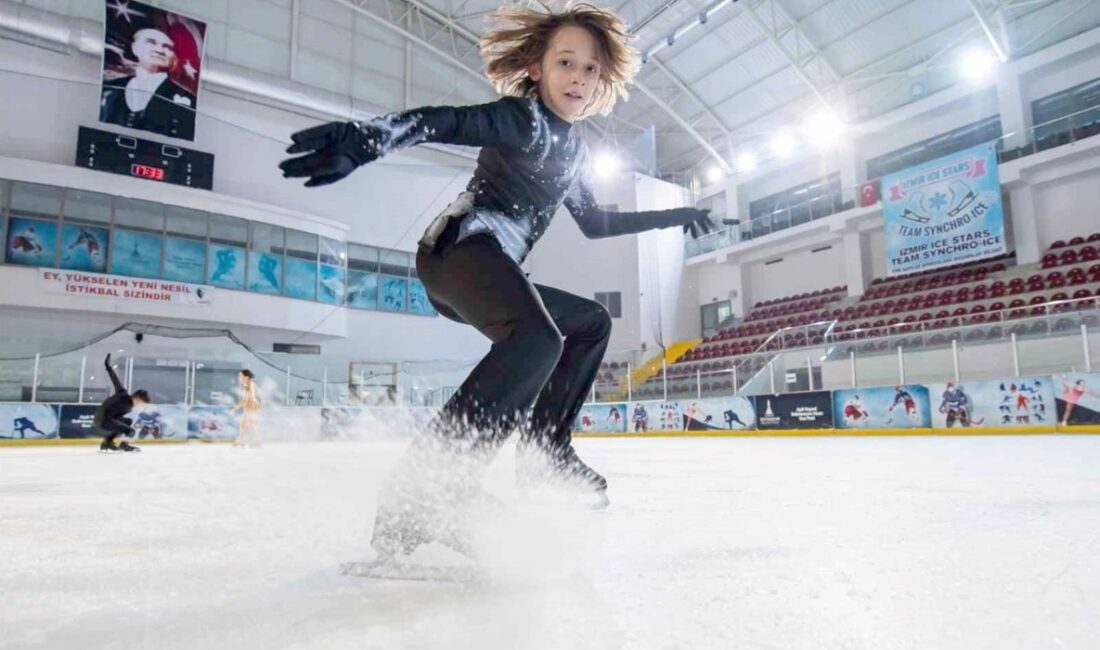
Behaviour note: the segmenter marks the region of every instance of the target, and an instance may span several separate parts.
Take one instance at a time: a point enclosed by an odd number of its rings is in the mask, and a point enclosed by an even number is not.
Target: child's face
[[[600,80],[600,68],[598,44],[594,36],[586,29],[573,26],[567,26],[559,29],[554,35],[541,61],[529,68],[528,72],[531,79],[538,82],[540,95],[544,103],[561,118],[571,122],[579,118],[588,106]]]

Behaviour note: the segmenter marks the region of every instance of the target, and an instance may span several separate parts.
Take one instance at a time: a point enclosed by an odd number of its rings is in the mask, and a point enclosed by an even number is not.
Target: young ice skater
[[[261,404],[254,381],[254,373],[248,369],[242,369],[238,374],[238,380],[240,387],[240,398],[237,404],[231,409],[231,413],[240,412],[240,417],[238,423],[238,436],[233,442],[233,446],[242,446],[259,448],[261,444],[258,435],[258,414]]]
[[[494,25],[479,43],[487,74],[504,98],[483,105],[426,107],[380,117],[364,123],[338,121],[295,133],[288,154],[303,154],[280,163],[284,176],[307,178],[307,188],[339,181],[359,167],[398,150],[429,141],[481,147],[478,163],[466,190],[431,223],[421,239],[415,265],[432,304],[445,317],[474,327],[493,342],[489,351],[442,410],[425,439],[415,443],[390,476],[380,498],[372,543],[381,556],[410,550],[432,538],[433,525],[446,518],[463,491],[426,469],[429,455],[463,466],[470,457],[488,459],[514,429],[520,428],[519,455],[540,456],[553,472],[592,497],[595,506],[606,505],[607,480],[578,457],[571,443],[571,427],[596,376],[613,325],[607,311],[596,301],[530,281],[520,266],[563,203],[587,238],[601,238],[677,226],[696,237],[714,229],[707,211],[691,208],[625,213],[601,210],[585,175],[590,154],[576,124],[589,116],[609,113],[638,69],[638,59],[623,22],[610,11],[579,3],[557,14],[510,5],[493,13]],[[418,508],[409,503],[428,502],[426,484],[447,496]]]
[[[105,367],[115,391],[98,406],[93,418],[95,429],[102,437],[100,452],[139,452],[139,448],[124,440],[118,445],[115,441],[122,436],[132,436],[134,432],[132,419],[127,416],[135,406],[139,407],[150,403],[149,394],[144,390],[138,390],[130,394],[119,379],[111,364],[111,354],[105,357]]]

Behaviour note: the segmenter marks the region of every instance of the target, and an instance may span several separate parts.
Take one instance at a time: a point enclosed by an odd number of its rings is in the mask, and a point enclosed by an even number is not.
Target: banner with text
[[[824,390],[816,392],[807,392],[769,395],[758,395],[754,397],[757,420],[757,428],[761,430],[780,429],[833,429],[832,394]]]
[[[886,257],[889,275],[906,274],[996,256],[1006,251],[1000,184],[994,143],[985,143],[882,178]]]
[[[41,288],[46,292],[73,295],[103,297],[144,302],[187,304],[210,304],[212,287],[162,280],[133,278],[113,275],[60,270],[40,269],[39,274]]]

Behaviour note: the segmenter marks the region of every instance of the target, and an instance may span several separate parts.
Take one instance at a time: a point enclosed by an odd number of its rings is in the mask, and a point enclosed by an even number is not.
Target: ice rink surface
[[[740,648],[997,649],[1100,648],[1100,436],[1001,437],[630,439],[577,441],[580,455],[610,478],[612,507],[603,513],[516,504],[514,515],[486,527],[487,580],[466,584],[387,582],[338,575],[340,562],[371,557],[368,545],[376,485],[401,448],[397,443],[285,443],[247,451],[220,445],[149,445],[141,455],[99,455],[92,447],[0,448],[0,648]],[[511,447],[507,447],[486,482],[510,500]],[[433,562],[456,562],[446,549],[426,548],[416,558]]]

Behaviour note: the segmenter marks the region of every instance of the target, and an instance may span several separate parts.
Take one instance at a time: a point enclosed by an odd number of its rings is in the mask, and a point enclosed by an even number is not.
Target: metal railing
[[[842,331],[835,320],[779,329],[748,354],[699,360],[664,368],[661,374],[633,390],[633,399],[678,399],[768,393],[905,382],[913,379],[956,377],[968,375],[999,375],[1091,370],[1100,366],[1100,309],[1096,298],[1081,298],[1020,307],[978,314]],[[1007,355],[991,360],[983,353],[968,360],[965,347],[978,351],[988,344],[1008,345]],[[982,371],[979,365],[1001,364],[1001,373]],[[835,366],[831,379],[825,371],[827,363]],[[871,371],[865,366],[873,362],[876,367]]]

